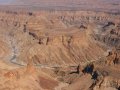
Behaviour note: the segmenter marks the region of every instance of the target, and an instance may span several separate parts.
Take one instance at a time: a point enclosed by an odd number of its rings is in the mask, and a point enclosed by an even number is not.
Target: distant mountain
[[[28,5],[63,5],[67,4],[68,5],[75,4],[79,3],[78,4],[81,2],[84,2],[84,0],[15,0],[11,3],[15,4]]]
[[[72,4],[91,4],[92,3],[97,4],[104,3],[102,4],[107,3],[107,4],[112,3],[118,3],[116,4],[120,3],[120,0],[12,0],[12,3],[15,4],[20,4],[24,5],[22,4],[30,5],[34,4],[38,5],[47,4],[47,5],[52,4],[56,5],[69,4],[69,5]]]
[[[26,7],[26,8],[31,10],[32,9],[37,9],[37,10],[42,8],[43,9],[55,9],[59,10],[57,9],[62,10],[60,9],[65,10],[67,9],[72,10],[91,10],[102,11],[100,10],[105,11],[117,11],[117,13],[120,9],[120,0],[4,0],[6,1],[0,0],[2,2],[7,3],[11,5],[18,6]]]

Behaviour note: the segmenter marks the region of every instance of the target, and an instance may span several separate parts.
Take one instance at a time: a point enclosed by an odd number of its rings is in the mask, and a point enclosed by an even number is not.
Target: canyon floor
[[[120,17],[119,10],[120,4],[119,0],[114,1],[110,0],[90,0],[89,2],[81,0],[77,0],[68,2],[68,0],[64,1],[64,0],[59,1],[49,0],[42,1],[36,0],[34,2],[30,0],[28,4],[27,0],[24,1],[17,0],[9,5],[0,5],[0,90],[120,90],[120,28]],[[91,4],[94,6],[90,8]],[[46,4],[48,1],[50,4]],[[73,7],[71,6],[76,5]],[[101,6],[104,5],[104,7]]]

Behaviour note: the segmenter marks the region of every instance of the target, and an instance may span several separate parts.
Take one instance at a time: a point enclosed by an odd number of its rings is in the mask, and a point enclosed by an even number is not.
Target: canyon
[[[107,0],[103,1],[95,0],[90,0],[88,3],[87,0],[81,2],[85,2],[88,7],[87,8],[84,4],[83,7],[79,6],[68,8],[68,6],[74,3],[77,4],[81,3],[80,0],[76,0],[75,2],[66,0],[67,1],[61,0],[62,1],[54,0],[49,1],[47,0],[43,1],[37,0],[30,0],[29,3],[25,0],[25,1],[16,0],[13,4],[13,2],[9,5],[1,5],[0,12],[0,90],[120,90],[120,69],[119,71],[120,65],[120,23],[119,4],[119,0],[115,2],[111,1],[107,4]],[[101,5],[103,2],[107,6],[99,9],[97,9],[102,6],[98,5],[101,1]],[[95,4],[97,8],[89,8],[90,4],[94,5]],[[48,2],[52,2],[47,6],[49,7],[44,6],[44,3],[46,6]],[[56,5],[56,10],[53,9],[54,5]],[[112,5],[117,2],[118,5]],[[35,7],[30,4],[34,3]],[[58,7],[62,5],[62,9]],[[43,7],[39,4],[43,4],[44,7]]]

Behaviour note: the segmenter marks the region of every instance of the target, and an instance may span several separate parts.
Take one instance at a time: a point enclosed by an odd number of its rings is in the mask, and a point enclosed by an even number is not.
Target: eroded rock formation
[[[17,88],[24,90],[65,90],[91,90],[89,89],[98,90],[119,90],[120,84],[119,86],[119,81],[114,80],[115,78],[119,80],[120,72],[118,69],[120,66],[119,61],[120,63],[120,50],[119,52],[120,44],[120,16],[118,15],[108,13],[88,11],[43,11],[35,12],[5,11],[1,11],[0,14],[0,53],[0,57],[3,62],[0,61],[0,63],[3,69],[0,74],[1,75],[0,80],[3,80],[3,82],[0,82],[1,87],[0,88],[1,90],[8,89],[13,90],[17,90]],[[114,46],[116,50],[110,51]],[[107,81],[111,84],[106,84]],[[3,67],[2,64],[6,66],[6,67]],[[6,63],[9,65],[7,67]],[[115,83],[115,85],[111,85]],[[20,82],[25,81],[22,83]]]

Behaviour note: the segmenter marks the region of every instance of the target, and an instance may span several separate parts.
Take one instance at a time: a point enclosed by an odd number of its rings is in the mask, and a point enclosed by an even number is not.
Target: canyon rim
[[[0,90],[120,90],[120,28],[120,0],[0,0]]]

